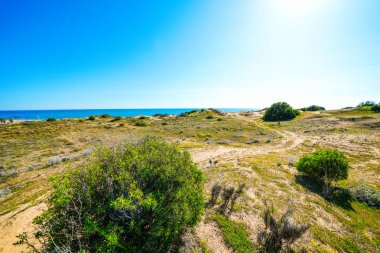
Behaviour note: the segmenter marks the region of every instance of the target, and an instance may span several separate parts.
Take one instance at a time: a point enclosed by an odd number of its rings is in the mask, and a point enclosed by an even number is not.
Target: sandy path
[[[17,240],[16,236],[24,232],[32,232],[32,228],[31,224],[34,218],[41,213],[46,206],[46,205],[42,203],[37,205],[29,207],[16,213],[11,214],[0,217],[0,242],[1,240],[0,248],[0,252],[8,253],[9,252],[29,252],[25,246],[17,246],[13,245]]]

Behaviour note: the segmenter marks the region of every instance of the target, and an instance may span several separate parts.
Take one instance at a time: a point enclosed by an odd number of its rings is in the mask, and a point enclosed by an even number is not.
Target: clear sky
[[[234,107],[257,108],[269,106],[272,102],[285,101],[296,107],[319,104],[328,108],[338,108],[357,104],[364,100],[380,101],[380,0],[177,0],[92,1],[76,0],[24,0],[0,1],[0,110],[15,109],[125,108],[188,107]]]

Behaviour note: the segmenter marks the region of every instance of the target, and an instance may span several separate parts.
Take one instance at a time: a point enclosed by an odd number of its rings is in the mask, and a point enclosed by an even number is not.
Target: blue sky
[[[258,108],[267,106],[274,102],[285,101],[296,107],[318,104],[331,108],[355,105],[364,100],[380,101],[380,1],[376,0],[215,0],[170,0],[100,1],[14,0],[0,2],[0,110],[21,109],[123,108],[198,107],[233,107]]]

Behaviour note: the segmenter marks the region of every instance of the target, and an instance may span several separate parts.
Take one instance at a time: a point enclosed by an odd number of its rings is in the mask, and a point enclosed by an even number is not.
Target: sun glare
[[[272,2],[273,6],[272,6],[276,11],[279,14],[285,15],[285,16],[293,18],[298,18],[300,17],[312,15],[314,13],[318,12],[322,7],[326,5],[327,1],[325,0],[273,0]]]

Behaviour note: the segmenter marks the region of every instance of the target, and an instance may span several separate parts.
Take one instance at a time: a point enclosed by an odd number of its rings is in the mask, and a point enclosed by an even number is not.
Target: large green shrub
[[[263,119],[266,121],[278,121],[291,120],[295,118],[299,113],[299,112],[293,109],[290,105],[285,102],[279,102],[272,104],[271,107],[266,110]]]
[[[180,236],[188,227],[192,227],[200,220],[204,205],[203,188],[203,174],[192,161],[189,153],[180,151],[175,147],[155,138],[148,137],[135,144],[126,144],[115,148],[99,150],[88,164],[71,171],[63,176],[54,180],[54,189],[48,201],[48,210],[38,217],[35,222],[40,226],[36,236],[46,239],[45,250],[49,252],[114,252],[165,252],[178,241]]]
[[[331,187],[331,182],[340,180],[347,179],[348,173],[349,168],[347,159],[344,153],[334,150],[325,149],[317,151],[311,154],[303,155],[295,165],[298,171],[310,176],[320,179],[322,179],[324,183],[323,192],[325,196],[329,195]]]
[[[380,112],[380,104],[376,104],[372,106],[371,109],[372,111],[376,112]]]

